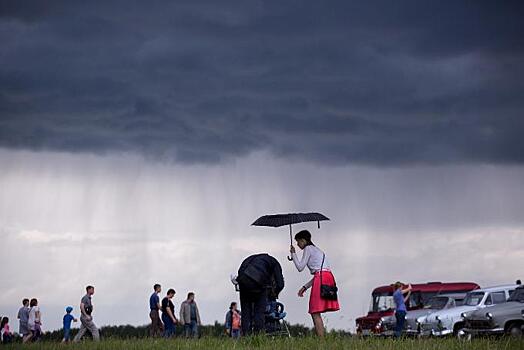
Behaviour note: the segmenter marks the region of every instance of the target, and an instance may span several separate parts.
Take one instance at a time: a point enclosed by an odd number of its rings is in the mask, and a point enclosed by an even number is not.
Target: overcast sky
[[[45,329],[58,328],[65,305],[77,306],[85,284],[97,285],[95,320],[102,324],[147,323],[147,297],[154,282],[178,289],[177,302],[189,290],[196,291],[205,323],[221,320],[229,302],[236,297],[227,279],[247,255],[267,250],[283,263],[287,285],[281,298],[289,308],[289,321],[309,324],[306,300],[299,300],[295,292],[310,276],[296,272],[286,260],[288,230],[249,227],[258,216],[276,212],[319,211],[333,219],[317,230],[314,225],[297,226],[311,228],[315,241],[327,252],[340,286],[342,310],[328,316],[329,327],[351,329],[355,318],[367,309],[371,288],[400,279],[411,282],[461,280],[487,285],[515,281],[524,255],[524,117],[524,4],[520,1],[399,1],[334,1],[325,4],[302,1],[151,1],[146,4],[129,1],[0,1],[0,224],[2,267],[0,314],[14,315],[22,296],[42,298]]]

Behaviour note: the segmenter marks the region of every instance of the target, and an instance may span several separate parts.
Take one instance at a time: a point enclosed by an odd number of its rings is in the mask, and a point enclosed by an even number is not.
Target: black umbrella
[[[322,214],[318,213],[294,213],[290,214],[285,214],[265,215],[257,219],[251,226],[259,226],[280,227],[285,225],[289,225],[290,243],[291,244],[293,243],[292,236],[292,225],[297,223],[308,222],[312,222],[316,221],[319,229],[320,227],[320,221],[331,220]],[[291,257],[288,257],[289,260],[292,260]]]

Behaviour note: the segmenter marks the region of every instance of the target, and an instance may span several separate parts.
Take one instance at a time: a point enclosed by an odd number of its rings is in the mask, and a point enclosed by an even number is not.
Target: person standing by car
[[[92,295],[94,294],[95,290],[93,286],[86,286],[86,295],[81,299],[80,308],[81,314],[80,318],[81,324],[79,331],[73,340],[75,343],[80,341],[87,331],[90,332],[94,341],[100,341],[99,331],[97,327],[93,321],[92,312],[93,312]]]
[[[241,308],[243,312],[242,329],[242,333],[245,335],[262,332],[265,328],[265,324],[264,313],[266,308],[269,291],[277,297],[284,287],[284,281],[281,266],[275,258],[265,253],[250,256],[243,261],[238,271],[238,276],[236,277],[239,287]]]
[[[188,338],[188,337],[197,338],[198,336],[198,328],[201,324],[201,322],[198,307],[195,301],[195,295],[193,292],[189,292],[185,301],[181,303],[180,312],[180,322],[184,327],[185,337]]]
[[[314,245],[311,239],[311,233],[306,230],[302,230],[295,235],[295,239],[299,248],[303,250],[302,260],[299,259],[293,246],[290,247],[290,252],[295,266],[299,272],[303,270],[307,266],[311,273],[314,277],[298,291],[298,296],[303,297],[307,289],[311,288],[309,303],[309,312],[312,318],[317,336],[324,337],[324,326],[321,314],[325,312],[337,311],[340,309],[338,300],[334,299],[328,299],[322,298],[321,291],[321,284],[332,287],[336,287],[335,279],[332,273],[324,252]]]
[[[176,335],[176,325],[178,321],[175,316],[174,310],[174,305],[171,300],[174,296],[176,294],[175,290],[171,288],[167,292],[166,297],[163,298],[161,303],[162,319],[164,326],[164,332],[163,336],[166,338],[170,338]]]
[[[410,283],[406,289],[402,289],[403,284],[401,282],[397,281],[393,286],[395,290],[393,294],[393,297],[395,305],[395,314],[396,322],[395,331],[395,335],[398,339],[401,336],[405,321],[406,317],[407,309],[405,304],[408,300],[411,294],[412,287]]]
[[[19,309],[17,317],[19,320],[19,334],[23,337],[27,336],[30,333],[28,325],[29,313],[29,299],[25,298],[24,298],[22,302],[23,306]]]
[[[161,291],[161,285],[156,283],[153,287],[154,291],[149,300],[150,310],[150,314],[149,314],[151,321],[150,336],[155,337],[159,336],[163,331],[163,326],[159,313],[161,307],[160,302],[159,294]]]

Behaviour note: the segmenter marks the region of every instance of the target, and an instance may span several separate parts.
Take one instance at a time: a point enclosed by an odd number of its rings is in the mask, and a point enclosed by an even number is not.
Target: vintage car
[[[465,320],[465,327],[463,331],[465,336],[488,335],[504,334],[517,337],[522,337],[524,332],[524,286],[520,286],[512,292],[510,297],[506,303],[501,304],[485,309],[476,311],[463,315]]]
[[[452,294],[441,294],[430,298],[423,308],[411,310],[407,312],[403,332],[404,335],[415,336],[420,334],[419,324],[417,321],[420,317],[428,315],[439,310],[452,308],[458,305],[461,305],[465,297],[466,293],[456,293]],[[396,319],[394,315],[382,318],[382,326],[384,329],[384,335],[392,335],[396,326]]]
[[[504,303],[509,297],[509,293],[516,289],[518,285],[507,285],[503,286],[498,286],[480,289],[469,292],[466,297],[462,306],[438,311],[426,316],[419,317],[418,321],[420,326],[420,331],[421,335],[443,336],[452,334],[459,337],[463,335],[462,331],[465,325],[463,315],[480,309],[484,309],[493,305]]]
[[[356,319],[356,331],[358,335],[368,336],[369,335],[388,335],[392,332],[382,325],[384,322],[388,322],[394,314],[393,287],[389,285],[377,287],[373,290],[371,296],[371,304],[368,314]],[[426,305],[430,298],[439,294],[464,293],[480,288],[478,284],[469,282],[431,282],[427,283],[412,284],[412,292],[408,301],[406,304],[408,311],[420,309]]]

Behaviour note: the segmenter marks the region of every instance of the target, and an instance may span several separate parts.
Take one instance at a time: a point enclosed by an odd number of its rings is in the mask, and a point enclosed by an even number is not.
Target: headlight
[[[381,323],[383,323],[387,320],[383,317],[381,317],[380,320]]]
[[[489,312],[487,313],[486,314],[486,318],[490,319],[490,321],[493,317],[493,315]]]
[[[462,314],[461,312],[461,317],[464,318],[466,318],[466,314],[464,311]]]

